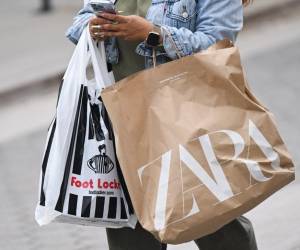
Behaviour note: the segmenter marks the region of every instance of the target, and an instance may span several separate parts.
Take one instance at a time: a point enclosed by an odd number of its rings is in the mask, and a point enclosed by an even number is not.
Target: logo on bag
[[[88,160],[87,164],[89,168],[97,174],[107,174],[111,172],[114,168],[114,164],[112,160],[106,154],[106,147],[105,145],[101,145],[100,144],[99,149],[100,154],[95,156],[89,160]]]
[[[206,168],[202,165],[184,145],[179,145],[178,151],[171,150],[165,153],[157,160],[161,166],[161,171],[159,176],[158,189],[155,207],[154,224],[156,230],[163,230],[166,226],[168,221],[167,210],[168,191],[169,185],[165,185],[169,181],[171,170],[173,153],[179,153],[180,164],[181,172],[183,165],[191,171],[189,172],[199,179],[202,183],[220,203],[225,201],[236,195],[232,188],[232,183],[228,178],[215,153],[210,139],[210,135],[218,133],[225,134],[232,142],[234,149],[232,157],[227,159],[238,163],[242,163],[250,175],[249,185],[252,186],[251,180],[255,180],[259,183],[267,182],[274,177],[264,175],[264,169],[260,166],[260,162],[241,156],[246,147],[246,142],[239,133],[231,130],[221,130],[205,134],[196,138],[203,152],[208,165],[207,166],[210,170],[211,174],[208,173]],[[276,171],[281,170],[279,154],[273,147],[255,124],[249,119],[248,131],[248,135],[259,148],[266,158],[263,162],[270,162],[271,171]],[[188,213],[177,219],[177,222],[185,219],[201,211],[198,203],[193,193],[192,208]],[[138,174],[140,182],[143,186],[143,173],[146,168],[153,166],[154,161],[138,169]],[[183,180],[181,184],[184,191],[183,185],[188,182]],[[181,176],[184,180],[185,175]]]

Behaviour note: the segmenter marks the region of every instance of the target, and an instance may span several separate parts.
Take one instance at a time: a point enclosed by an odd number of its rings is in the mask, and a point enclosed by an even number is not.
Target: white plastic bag
[[[103,88],[114,83],[114,78],[112,72],[108,72],[105,58],[105,50],[102,41],[99,50],[91,38],[87,27],[82,34],[65,74],[60,92],[55,118],[49,128],[47,142],[42,167],[40,182],[40,197],[35,216],[38,223],[44,225],[54,221],[78,224],[111,227],[130,227],[134,228],[137,220],[125,197],[118,175],[117,162],[115,157],[114,140],[109,118],[99,96]],[[94,72],[95,79],[88,81],[86,71],[90,61]]]

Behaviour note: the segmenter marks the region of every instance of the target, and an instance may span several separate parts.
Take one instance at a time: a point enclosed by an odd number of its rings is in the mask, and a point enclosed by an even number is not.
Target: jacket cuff
[[[139,55],[146,57],[153,57],[153,48],[148,46],[147,46],[145,41],[143,41],[137,46],[135,52]],[[159,56],[166,56],[167,54],[164,48],[165,47],[156,47],[155,50],[157,58]]]
[[[192,54],[193,52],[190,48],[190,46],[185,46],[184,44],[180,43],[177,33],[179,31],[177,28],[164,25],[161,28],[161,32],[163,40],[163,45],[166,52],[168,56],[172,59],[177,59],[180,57],[178,56],[183,57]]]
[[[90,19],[95,15],[91,13],[86,13],[84,14],[76,17],[74,22],[72,26],[67,30],[65,34],[68,39],[75,44],[77,44],[83,31],[88,24]]]

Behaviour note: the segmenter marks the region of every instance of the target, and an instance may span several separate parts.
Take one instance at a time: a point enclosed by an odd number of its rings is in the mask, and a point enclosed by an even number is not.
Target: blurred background
[[[71,56],[74,46],[64,37],[64,33],[72,21],[73,17],[82,5],[82,1],[76,0],[43,1],[39,0],[8,1],[0,0],[0,178],[0,250],[83,250],[108,249],[104,229],[56,224],[40,228],[34,220],[34,212],[38,197],[38,181],[48,124],[54,115],[58,84]],[[275,114],[279,129],[294,159],[296,166],[300,163],[299,145],[300,141],[300,118],[299,114],[300,98],[300,0],[256,0],[245,11],[245,27],[239,38],[238,43],[249,82],[256,96]],[[300,183],[299,179],[277,193],[247,214],[254,224],[259,250],[300,250]],[[169,246],[169,250],[197,250],[193,242],[181,245]]]

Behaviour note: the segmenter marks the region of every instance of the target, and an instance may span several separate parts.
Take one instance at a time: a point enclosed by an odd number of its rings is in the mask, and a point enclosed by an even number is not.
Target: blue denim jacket
[[[146,19],[157,25],[162,26],[163,46],[163,50],[156,50],[157,64],[159,64],[178,58],[178,56],[187,56],[205,49],[218,41],[226,38],[235,41],[238,33],[242,28],[243,24],[243,11],[242,0],[152,0],[152,4],[147,12]],[[90,5],[88,4],[81,10],[75,18],[73,24],[68,30],[66,34],[69,39],[76,44],[84,28],[87,24],[89,20],[93,15]],[[116,39],[112,38],[105,41],[105,45],[108,63],[114,64],[118,63],[118,49],[116,43]],[[152,49],[146,46],[145,42],[141,42],[136,49],[136,53],[145,57],[145,68],[153,66],[152,53]]]

